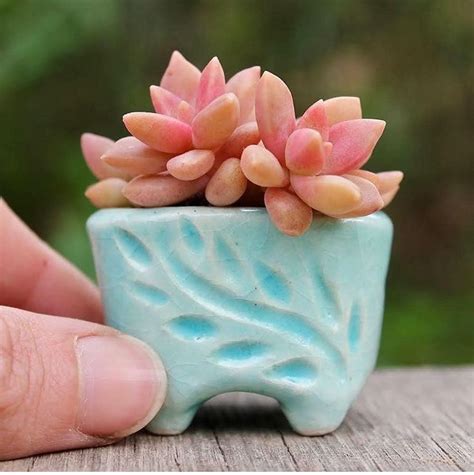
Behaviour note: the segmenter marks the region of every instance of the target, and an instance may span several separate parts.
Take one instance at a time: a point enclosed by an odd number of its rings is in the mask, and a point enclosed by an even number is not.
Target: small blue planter
[[[233,391],[247,391],[271,396],[278,400],[294,430],[305,435],[326,434],[338,427],[375,364],[383,316],[384,290],[392,237],[392,223],[385,214],[379,213],[363,218],[340,220],[317,218],[308,232],[300,238],[287,237],[273,227],[265,210],[258,208],[175,207],[155,209],[115,209],[98,211],[89,219],[88,224],[108,324],[147,342],[161,356],[168,375],[168,392],[164,406],[148,427],[151,432],[162,434],[179,434],[188,427],[202,402],[218,394]]]

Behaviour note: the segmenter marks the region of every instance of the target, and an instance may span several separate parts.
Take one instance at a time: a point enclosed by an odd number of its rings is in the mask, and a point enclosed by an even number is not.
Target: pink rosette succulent
[[[311,224],[314,210],[324,215],[336,218],[365,216],[381,209],[389,203],[396,193],[403,174],[397,171],[378,174],[360,169],[368,160],[385,127],[385,121],[363,118],[359,99],[354,97],[337,97],[325,101],[320,100],[310,106],[300,118],[296,118],[291,92],[282,80],[269,72],[265,72],[259,81],[256,94],[256,119],[262,140],[261,144],[248,146],[242,154],[241,163],[242,169],[248,180],[265,188],[265,204],[273,222],[284,233],[296,236],[303,234]]]
[[[155,112],[133,112],[125,115],[123,121],[131,135],[114,142],[104,137],[88,133],[82,136],[82,150],[87,163],[100,182],[87,189],[86,196],[98,207],[131,206],[149,207],[174,205],[192,197],[204,190],[209,203],[216,206],[225,206],[235,203],[243,196],[247,188],[247,180],[236,162],[245,147],[260,140],[254,109],[256,87],[260,76],[260,67],[251,67],[237,73],[226,83],[223,69],[217,57],[213,58],[202,72],[183,57],[179,52],[174,51],[159,86],[150,86],[150,94]],[[121,196],[116,193],[122,184]]]
[[[150,86],[150,94],[155,112],[134,112],[124,115],[123,122],[131,135],[115,141],[93,134],[82,134],[81,143],[86,162],[99,181],[87,189],[86,195],[96,207],[132,206],[155,207],[174,205],[203,194],[208,203],[214,206],[228,206],[234,203],[259,206],[264,203],[275,226],[287,235],[300,236],[310,227],[314,211],[335,218],[343,218],[369,215],[385,206],[394,198],[404,174],[397,171],[377,174],[360,169],[368,160],[385,127],[385,121],[362,118],[359,98],[341,97],[317,101],[297,120],[290,90],[282,80],[267,71],[260,78],[260,66],[243,69],[226,82],[224,71],[217,57],[213,58],[201,72],[178,52],[174,52],[159,86]]]

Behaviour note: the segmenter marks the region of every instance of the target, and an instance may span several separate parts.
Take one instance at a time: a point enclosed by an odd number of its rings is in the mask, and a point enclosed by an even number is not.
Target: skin
[[[45,244],[14,213],[0,198],[0,362],[0,460],[4,460],[60,450],[109,444],[144,427],[162,406],[166,389],[166,375],[159,359],[145,344],[103,325],[103,314],[98,289],[77,269]],[[121,372],[116,371],[117,365],[121,366]]]

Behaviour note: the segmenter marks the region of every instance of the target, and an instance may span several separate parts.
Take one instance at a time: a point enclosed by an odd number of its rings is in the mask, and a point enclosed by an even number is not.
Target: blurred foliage
[[[148,85],[158,82],[173,49],[178,49],[201,68],[214,54],[219,56],[228,74],[256,63],[282,77],[291,87],[299,113],[316,98],[355,94],[362,98],[365,116],[385,118],[389,125],[368,167],[373,170],[402,169],[407,174],[401,193],[389,209],[396,231],[388,288],[380,364],[459,363],[473,361],[474,255],[473,137],[474,101],[474,2],[470,0],[47,0],[0,0],[0,120],[1,160],[0,191],[10,205],[39,234],[91,276],[94,270],[83,222],[93,210],[83,196],[84,187],[93,181],[80,156],[79,135],[86,130],[117,138],[126,134],[121,122],[121,114],[134,110],[149,110]]]

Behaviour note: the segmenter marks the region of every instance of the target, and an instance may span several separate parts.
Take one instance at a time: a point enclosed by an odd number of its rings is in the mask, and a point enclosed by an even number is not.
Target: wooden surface
[[[0,463],[0,471],[111,471],[269,471],[367,471],[440,471],[473,470],[474,366],[442,369],[426,368],[380,370],[372,376],[340,429],[331,435],[307,438],[293,434],[274,400],[253,395],[237,393],[220,396],[207,403],[198,414],[191,428],[181,436],[165,437],[155,436],[142,432],[112,446],[44,455],[13,461]]]

